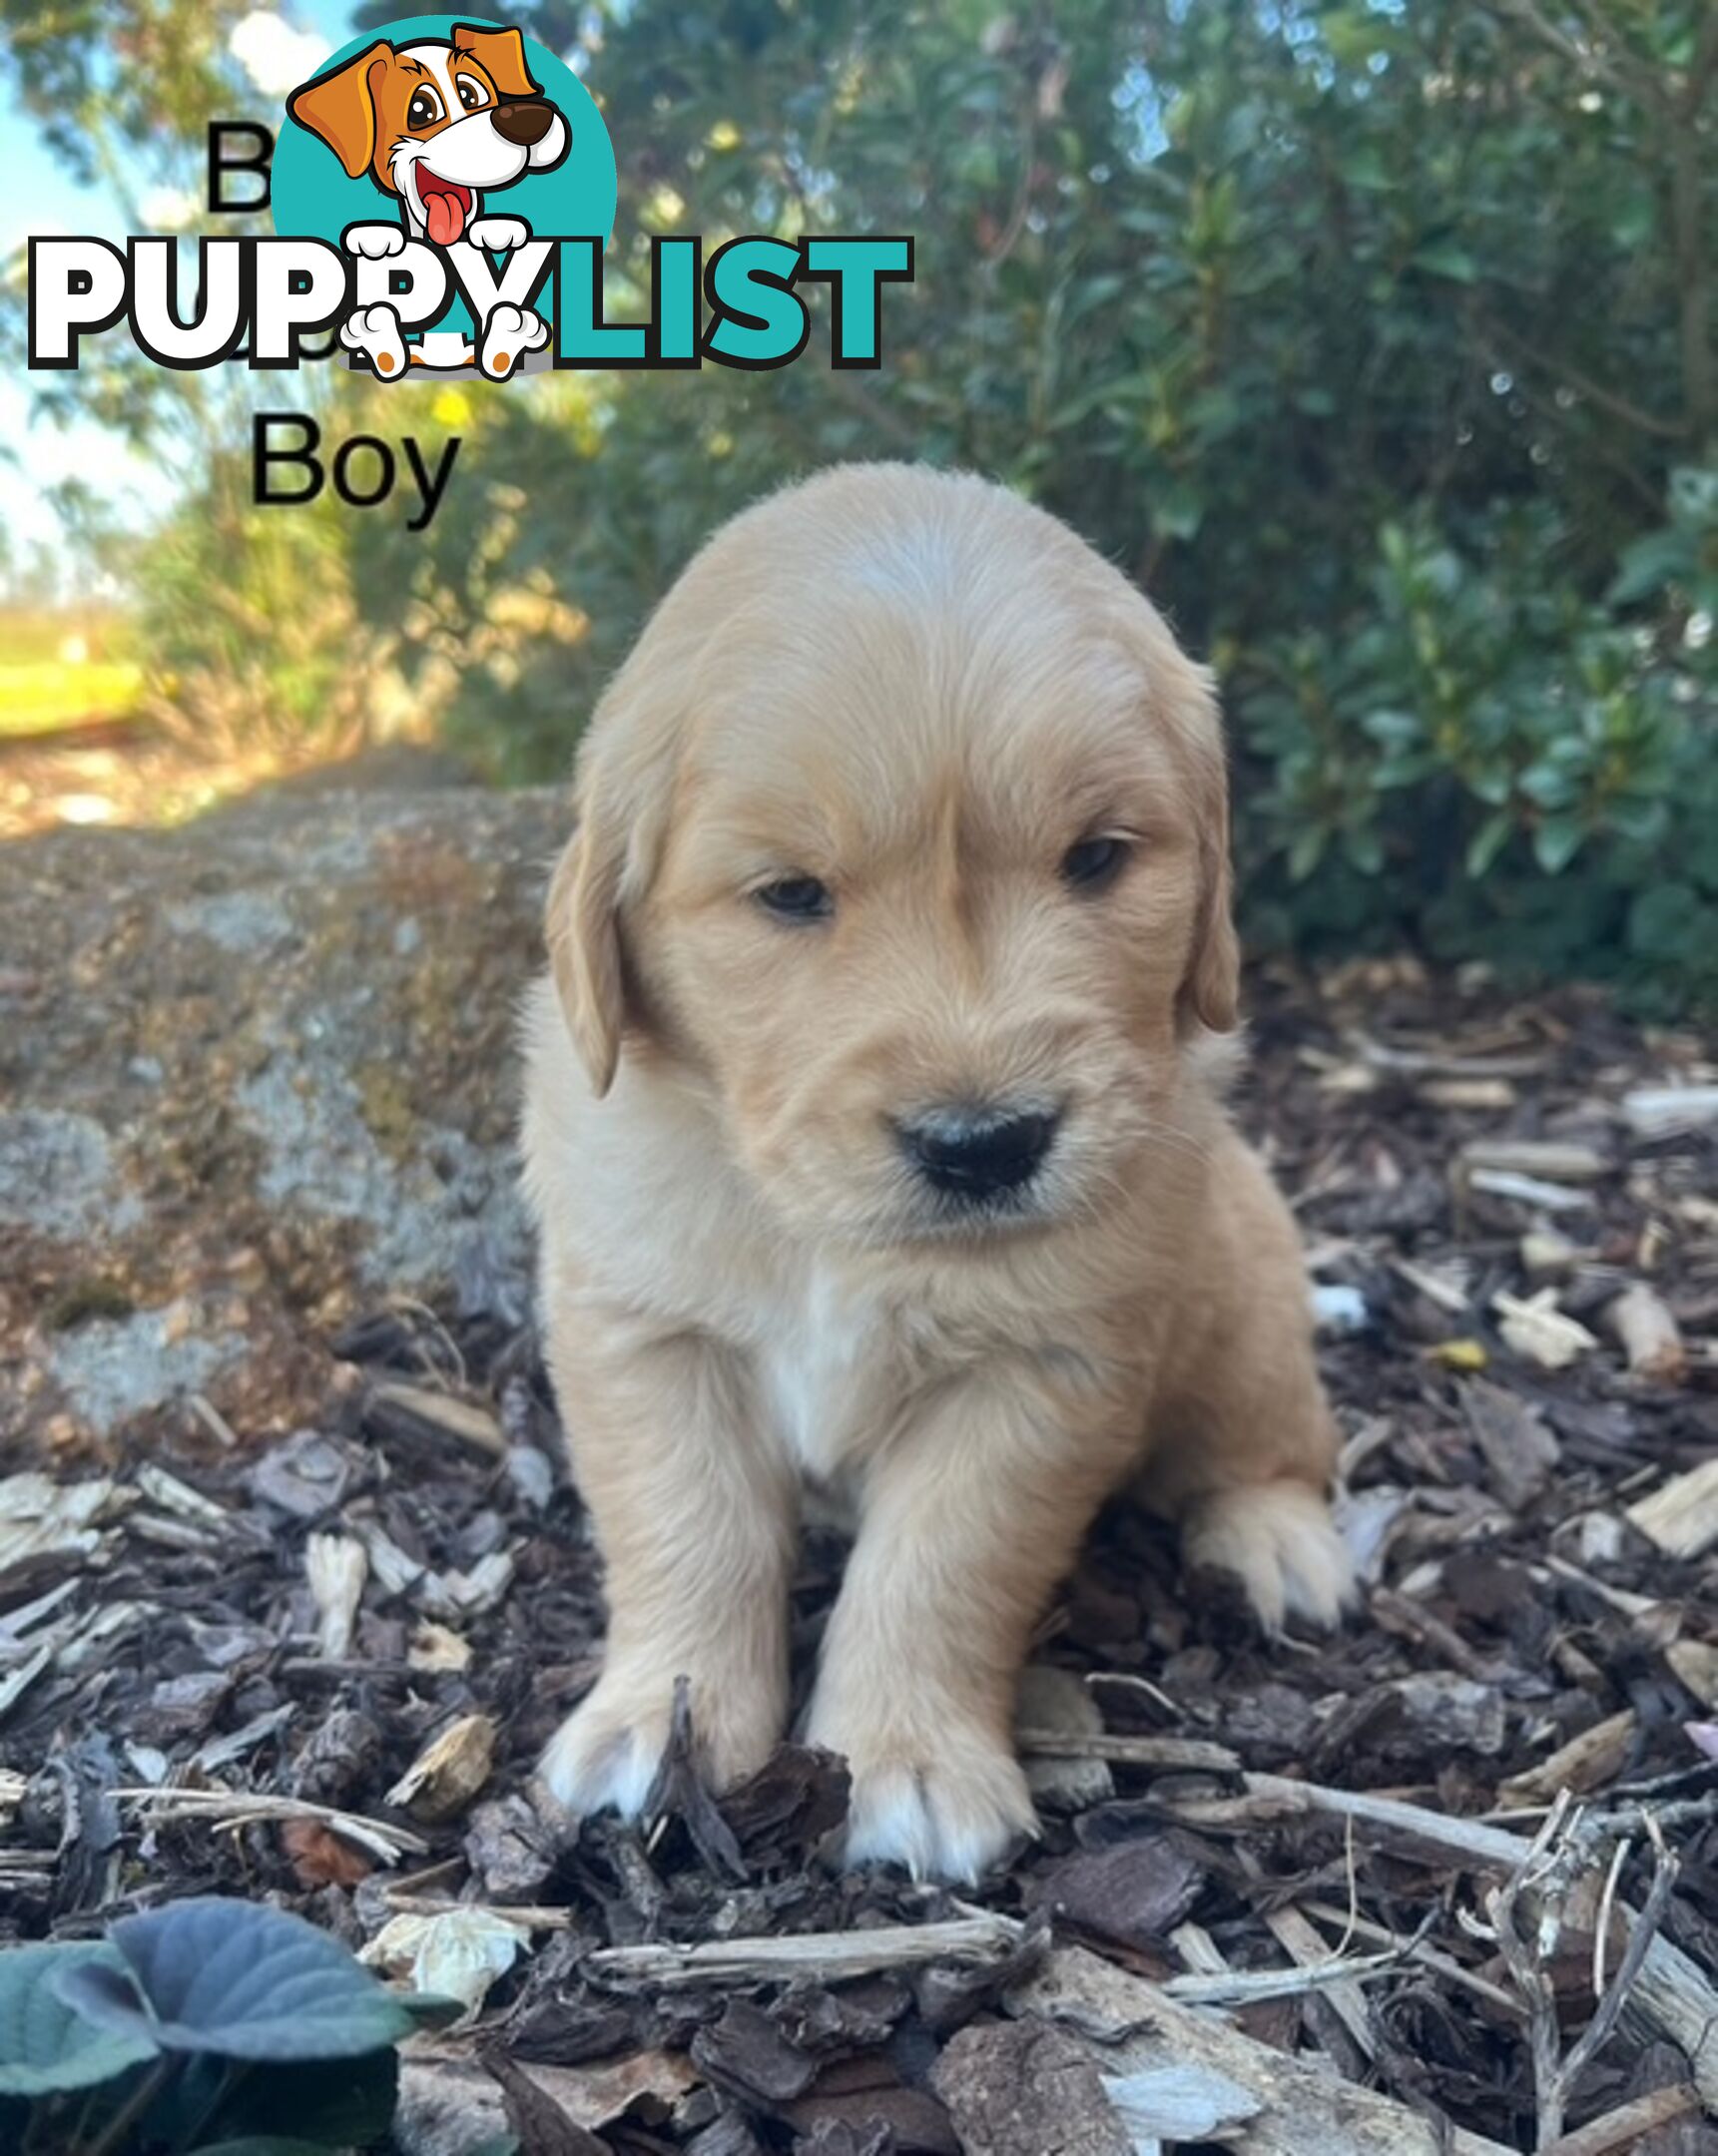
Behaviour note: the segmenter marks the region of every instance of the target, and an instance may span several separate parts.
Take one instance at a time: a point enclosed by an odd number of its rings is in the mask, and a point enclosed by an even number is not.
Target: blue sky
[[[0,439],[17,450],[19,463],[0,461],[0,522],[21,557],[32,543],[57,544],[59,525],[43,490],[67,475],[98,472],[127,520],[140,520],[162,505],[160,481],[149,469],[119,454],[112,436],[93,426],[75,425],[62,430],[40,417],[32,424],[33,381],[19,354],[9,353],[0,380]],[[63,171],[28,118],[14,111],[0,132],[0,264],[9,263],[31,233],[75,232],[122,238],[125,230],[118,202],[106,187],[81,187]],[[351,0],[286,0],[276,12],[292,28],[316,38],[324,55],[350,37]],[[259,93],[252,107],[258,118],[270,118],[270,100]]]

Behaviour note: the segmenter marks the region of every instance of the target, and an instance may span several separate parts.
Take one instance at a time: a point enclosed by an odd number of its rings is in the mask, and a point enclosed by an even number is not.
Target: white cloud
[[[229,48],[261,94],[279,99],[312,76],[327,58],[327,49],[318,35],[293,28],[275,10],[257,9],[243,17],[230,33]]]

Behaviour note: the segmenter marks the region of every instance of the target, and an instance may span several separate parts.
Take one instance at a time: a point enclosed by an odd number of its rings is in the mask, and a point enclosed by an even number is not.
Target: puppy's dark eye
[[[1083,892],[1095,892],[1108,886],[1120,872],[1132,850],[1128,840],[1113,836],[1096,836],[1079,841],[1067,850],[1061,862],[1061,874],[1070,887]]]
[[[833,895],[825,884],[817,878],[801,875],[788,875],[776,879],[756,889],[754,896],[767,911],[786,921],[800,922],[827,918],[834,910]]]
[[[442,117],[442,106],[434,92],[421,87],[412,96],[408,105],[406,117],[407,126],[415,129],[429,126]]]
[[[455,77],[455,88],[462,107],[468,112],[478,110],[489,102],[486,91],[472,76],[461,74]]]

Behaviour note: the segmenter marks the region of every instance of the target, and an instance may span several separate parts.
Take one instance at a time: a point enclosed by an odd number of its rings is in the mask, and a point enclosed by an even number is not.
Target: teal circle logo
[[[513,25],[448,13],[405,17],[345,43],[316,74],[290,93],[273,161],[272,208],[278,235],[322,241],[370,263],[407,265],[410,242],[469,263],[478,249],[501,277],[527,242],[585,238],[604,244],[613,228],[618,191],[615,159],[601,112],[570,66]],[[355,363],[392,376],[409,360],[442,368],[471,364],[501,379],[532,350],[546,364],[549,331],[523,289],[514,289],[508,313],[489,350],[462,297],[454,296],[432,324],[401,331],[396,310],[384,296],[355,311],[339,334]]]
[[[602,115],[581,81],[561,59],[512,27],[460,15],[438,14],[403,18],[340,47],[312,81],[328,85],[372,51],[378,58],[321,99],[304,100],[305,84],[290,95],[290,124],[281,131],[274,155],[272,192],[275,228],[283,236],[317,238],[336,246],[349,224],[398,220],[401,204],[378,170],[374,147],[386,157],[385,131],[391,119],[402,133],[409,127],[411,64],[403,58],[415,47],[444,47],[451,63],[457,29],[517,42],[529,77],[564,121],[569,137],[564,156],[551,168],[523,166],[515,179],[481,188],[484,211],[524,218],[540,236],[609,238],[618,200],[616,162]],[[471,41],[459,73],[499,73],[503,49]],[[345,155],[291,110],[296,101],[307,118],[312,111],[341,126]],[[443,134],[450,116],[427,117],[447,101],[433,78],[419,114]],[[349,168],[363,139],[366,104],[378,133],[355,175]],[[491,166],[479,153],[465,169],[502,174],[511,162],[497,157]],[[428,137],[422,161],[434,164],[433,136]],[[425,56],[414,64],[434,70],[439,55]],[[460,109],[464,124],[482,116]]]

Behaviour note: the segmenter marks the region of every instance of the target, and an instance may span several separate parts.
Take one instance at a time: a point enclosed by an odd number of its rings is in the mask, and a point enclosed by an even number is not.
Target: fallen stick
[[[1700,2108],[1700,2095],[1691,2083],[1681,2083],[1649,2092],[1560,2137],[1541,2152],[1541,2156],[1613,2156],[1616,2151],[1630,2149],[1646,2135]]]
[[[1348,1821],[1375,1841],[1402,1854],[1509,1877],[1516,1871],[1529,1846],[1522,1838],[1481,1822],[1436,1814],[1404,1802],[1261,1774],[1243,1776],[1243,1795],[1233,1798],[1179,1800],[1159,1807],[1167,1817],[1211,1831],[1240,1831],[1296,1817],[1324,1817]],[[1651,1937],[1634,1982],[1629,2005],[1689,2059],[1692,2077],[1707,2109],[1718,2114],[1718,1994],[1691,1956],[1662,1935]],[[1639,1911],[1618,1902],[1617,1915],[1631,1926],[1639,1921]]]
[[[1309,1915],[1341,1932],[1347,1931],[1374,1944],[1396,1948],[1427,1969],[1486,2000],[1494,2009],[1517,2018],[1525,2011],[1518,1997],[1431,1945],[1404,1938],[1383,1924],[1330,1902],[1309,1899],[1298,1905]]]
[[[1044,2017],[1088,2040],[1105,2077],[1121,2077],[1192,2065],[1231,2080],[1258,2102],[1259,2110],[1224,2138],[1242,2156],[1506,2156],[1500,2144],[1458,2128],[1444,2138],[1433,2124],[1395,2099],[1343,2078],[1323,2066],[1260,2043],[1220,2018],[1188,2006],[1156,1986],[1079,1947],[1051,1951],[1037,1970],[1009,1988],[1005,2002],[1010,2013]]]
[[[704,1983],[787,1980],[840,1981],[943,1959],[983,1962],[1004,1959],[1024,1938],[1024,1926],[1010,1917],[989,1913],[917,1925],[882,1926],[853,1931],[746,1937],[691,1945],[656,1943],[599,1949],[585,1957],[583,1971],[600,1979],[675,1987]]]
[[[1319,1960],[1278,1968],[1189,1973],[1164,1979],[1160,1987],[1165,1995],[1185,2004],[1230,2008],[1322,1990],[1335,1993],[1373,1977],[1402,1973],[1406,1957],[1402,1951],[1392,1950],[1361,1956],[1340,1956],[1322,1948]],[[1349,1990],[1345,1995],[1352,1998],[1359,1994]]]
[[[115,1789],[109,1793],[115,1800],[148,1808],[158,1823],[195,1820],[209,1820],[215,1833],[234,1832],[251,1825],[308,1820],[324,1825],[335,1834],[370,1851],[382,1863],[392,1865],[403,1854],[427,1855],[430,1845],[416,1834],[387,1822],[362,1817],[306,1801],[223,1790],[149,1786]]]
[[[464,1443],[495,1460],[505,1459],[508,1448],[506,1436],[496,1415],[486,1406],[441,1390],[400,1380],[384,1380],[370,1386],[365,1402],[366,1410],[383,1422],[386,1434],[408,1438],[418,1434],[413,1424],[427,1424],[440,1433]]]
[[[1213,1742],[1169,1736],[1071,1732],[1026,1728],[1016,1732],[1016,1748],[1025,1756],[1099,1760],[1111,1763],[1145,1766],[1180,1772],[1238,1773],[1242,1764],[1238,1755],[1228,1747]]]
[[[1280,1945],[1302,1969],[1314,1972],[1343,1965],[1303,1911],[1291,1904],[1264,1911],[1264,1920]],[[1332,1980],[1325,1991],[1330,2004],[1363,2057],[1376,2060],[1377,2047],[1366,2002],[1358,1984]],[[1401,1966],[1409,1951],[1406,1940],[1386,1956],[1389,1965]]]

